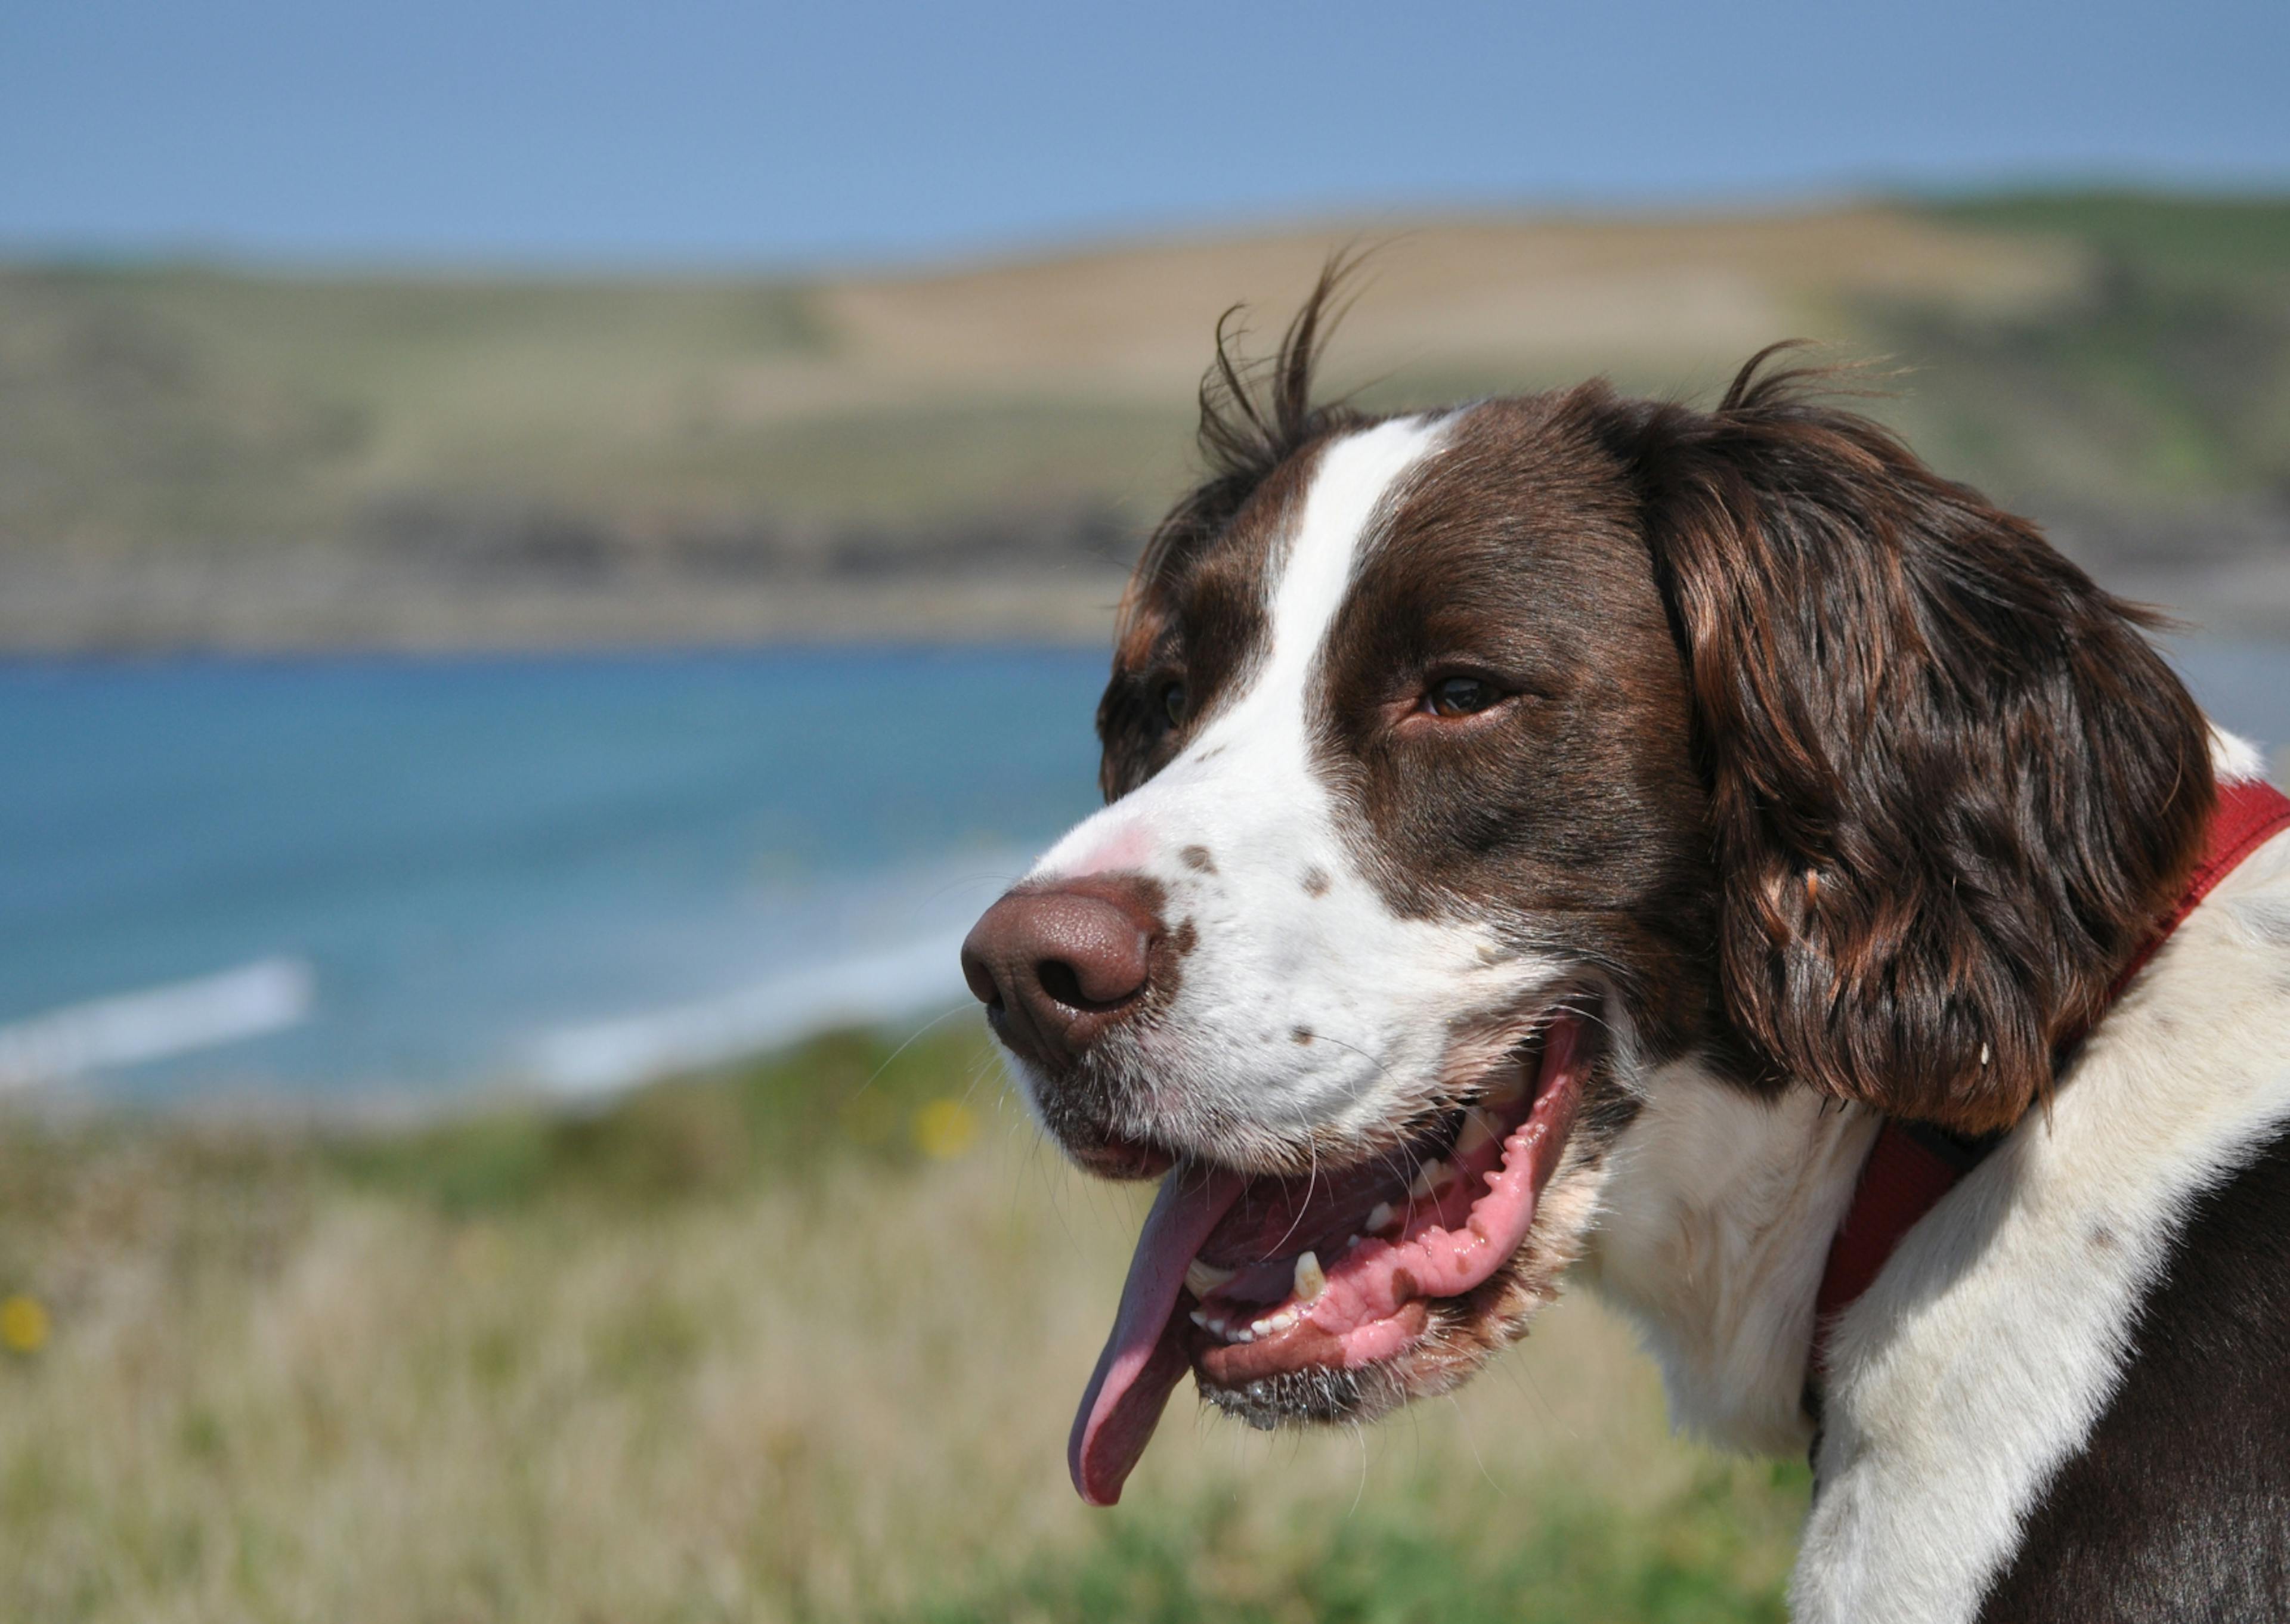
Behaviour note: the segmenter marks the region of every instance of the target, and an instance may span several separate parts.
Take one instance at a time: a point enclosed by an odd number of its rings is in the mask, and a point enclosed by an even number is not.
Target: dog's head
[[[1695,1053],[1754,1092],[1798,1085],[1966,1130],[2015,1120],[2190,863],[2213,793],[2201,717],[2135,622],[2027,525],[1934,476],[1875,424],[1806,400],[1791,375],[1746,368],[1715,412],[1618,399],[1602,385],[1381,420],[1309,400],[1325,283],[1260,388],[1221,356],[1203,402],[1211,475],[1159,527],[1131,584],[1099,720],[1108,807],[1068,834],[973,931],[964,965],[1044,1124],[1084,1164],[1115,1176],[1166,1175],[1071,1446],[1084,1496],[1111,1501],[1188,1366],[1210,1400],[1255,1422],[1363,1416],[1462,1380],[1548,1297],[1597,1216],[1599,1165],[1669,1059]]]

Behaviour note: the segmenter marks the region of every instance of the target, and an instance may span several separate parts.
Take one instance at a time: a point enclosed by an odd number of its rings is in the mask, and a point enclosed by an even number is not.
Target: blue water
[[[310,966],[311,1017],[289,1030],[129,1069],[107,1083],[143,1093],[220,1084],[332,1091],[446,1089],[528,1070],[534,1046],[566,1028],[729,996],[849,961],[862,976],[882,948],[958,934],[1027,854],[1095,804],[1091,713],[1107,662],[1101,652],[1007,650],[508,660],[83,662],[0,665],[0,1021],[283,956]],[[934,976],[908,965],[903,985],[861,988],[856,1014],[888,1014],[960,992],[950,944]]]
[[[901,1019],[960,997],[953,943],[1034,849],[1095,804],[1091,714],[1106,661],[1097,652],[990,650],[518,659],[0,663],[0,1028],[64,1007],[275,961],[308,972],[308,1010],[283,1029],[80,1076],[67,1084],[146,1099],[248,1087],[318,1094],[442,1092],[506,1081],[589,1089],[838,1020]],[[2272,745],[2290,739],[2290,648],[2194,642],[2176,655],[2214,716]]]

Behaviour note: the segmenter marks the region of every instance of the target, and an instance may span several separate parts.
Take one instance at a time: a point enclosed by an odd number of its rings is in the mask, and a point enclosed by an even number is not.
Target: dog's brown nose
[[[1104,1030],[1125,1018],[1141,1002],[1149,984],[1151,945],[1160,925],[1151,903],[1134,884],[1099,879],[1063,887],[1019,890],[1006,894],[983,915],[963,945],[961,959],[965,978],[1003,1040],[1026,1060],[1054,1074]]]

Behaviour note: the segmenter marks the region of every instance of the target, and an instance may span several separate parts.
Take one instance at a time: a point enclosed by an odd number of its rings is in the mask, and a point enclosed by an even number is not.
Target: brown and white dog
[[[1570,1278],[1586,1281],[1640,1325],[1683,1426],[1742,1449],[1814,1452],[1817,1491],[1792,1591],[1802,1620],[2279,1617],[2290,1585],[2290,837],[2259,844],[2116,997],[2112,991],[2196,867],[2222,785],[2257,776],[2255,752],[2212,728],[2142,632],[2147,618],[2102,591],[2025,524],[1934,474],[1885,431],[1752,361],[1714,412],[1618,398],[1603,385],[1380,420],[1309,399],[1325,283],[1261,380],[1220,356],[1203,402],[1210,476],[1161,524],[1135,573],[1099,720],[1108,800],[979,922],[963,961],[1042,1123],[1077,1159],[1108,1175],[1164,1179],[1070,1449],[1084,1497],[1110,1504],[1187,1369],[1209,1403],[1259,1425],[1372,1415],[1463,1382]],[[1891,1120],[1991,1140],[1995,1149],[1911,1228],[1865,1292],[1817,1325],[1816,1292],[1881,1125]]]

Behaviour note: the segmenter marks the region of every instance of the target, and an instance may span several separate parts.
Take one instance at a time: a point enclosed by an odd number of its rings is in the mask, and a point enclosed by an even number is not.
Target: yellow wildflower
[[[0,1300],[0,1341],[14,1351],[23,1355],[36,1352],[48,1341],[52,1328],[49,1312],[37,1299],[20,1292]]]
[[[978,1130],[977,1119],[972,1109],[959,1100],[944,1098],[928,1102],[916,1112],[911,1126],[915,1144],[926,1156],[935,1159],[950,1159],[963,1155],[974,1142]]]

